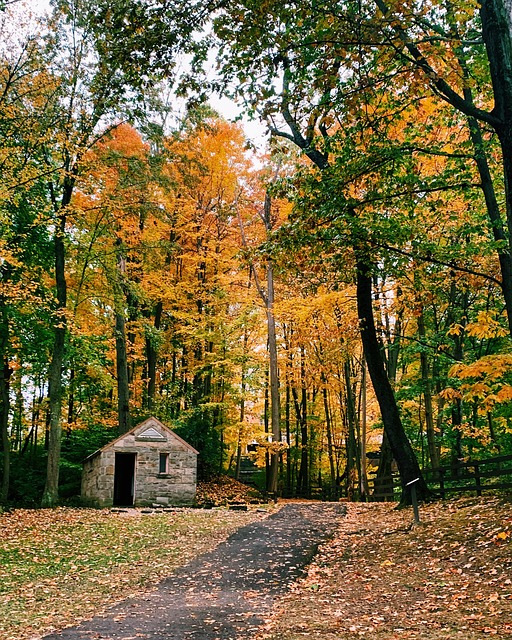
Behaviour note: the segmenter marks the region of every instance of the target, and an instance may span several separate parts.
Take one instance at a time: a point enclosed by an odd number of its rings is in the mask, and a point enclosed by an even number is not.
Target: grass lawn
[[[247,512],[222,509],[207,510],[185,509],[172,512],[156,512],[144,514],[139,510],[117,513],[106,510],[60,508],[51,510],[18,510],[0,515],[0,640],[20,640],[37,637],[43,633],[69,625],[90,617],[110,604],[151,586],[196,555],[210,550],[237,528],[264,515],[254,509]]]

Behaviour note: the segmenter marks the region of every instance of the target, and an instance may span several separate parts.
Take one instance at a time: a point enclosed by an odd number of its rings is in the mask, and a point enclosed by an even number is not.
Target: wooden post
[[[476,487],[477,496],[481,496],[482,494],[481,478],[478,464],[474,464],[474,468]]]
[[[439,471],[439,480],[440,490],[441,496],[443,500],[445,499],[445,495],[444,478],[444,470],[440,468],[438,471]]]
[[[416,487],[416,483],[420,480],[417,478],[406,484],[406,488],[410,486],[411,496],[411,500],[413,508],[414,514],[414,519],[415,523],[419,523],[420,521],[418,503],[417,498]]]

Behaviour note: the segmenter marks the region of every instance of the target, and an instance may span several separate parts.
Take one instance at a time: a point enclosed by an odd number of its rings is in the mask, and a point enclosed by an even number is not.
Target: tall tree
[[[139,70],[136,60],[120,69],[113,56],[111,34],[107,29],[102,36],[88,5],[79,0],[57,2],[49,24],[52,36],[48,53],[48,66],[58,85],[55,101],[58,116],[52,134],[59,144],[48,146],[47,159],[48,170],[58,176],[49,182],[49,195],[53,208],[56,298],[57,302],[54,325],[54,340],[49,387],[50,401],[50,437],[49,441],[47,479],[42,502],[43,506],[53,506],[58,500],[58,479],[62,425],[61,414],[63,395],[62,373],[66,359],[66,347],[68,335],[67,315],[66,243],[72,218],[72,197],[81,174],[84,155],[99,138],[124,115],[135,108],[137,93],[128,91],[135,85],[137,90],[144,90],[149,84],[149,76],[136,77]]]
[[[47,204],[42,196],[47,175],[43,166],[45,129],[52,120],[51,97],[55,89],[55,83],[47,71],[41,42],[29,34],[30,18],[19,17],[19,30],[12,30],[13,16],[8,9],[0,18],[0,29],[3,41],[0,50],[0,135],[2,187],[0,191],[0,228],[1,232],[0,251],[0,314],[2,327],[0,345],[0,357],[2,372],[0,379],[0,423],[2,427],[3,479],[0,498],[3,504],[7,501],[9,488],[10,454],[11,441],[9,432],[10,400],[9,390],[15,356],[20,354],[19,341],[13,337],[24,333],[18,322],[31,305],[40,305],[41,314],[46,307],[42,270],[48,269],[47,232],[38,226],[38,217],[47,210]],[[38,113],[39,108],[45,108],[44,114]]]
[[[267,491],[276,495],[278,488],[279,452],[276,448],[281,441],[281,424],[280,391],[275,308],[275,291],[274,268],[272,259],[268,257],[265,268],[265,276],[266,286],[263,285],[259,276],[257,265],[251,260],[250,266],[259,296],[263,302],[265,309],[267,324],[267,345],[269,357],[270,414],[270,423],[273,446],[270,452],[270,459],[269,476],[267,480]],[[272,210],[272,199],[268,189],[265,193],[263,206],[259,216],[263,223],[266,236],[270,235],[276,223],[276,217]],[[242,245],[247,252],[249,248],[243,219],[239,210],[238,215],[242,241]]]
[[[490,184],[489,157],[477,122],[489,123],[503,139],[505,134],[494,113],[476,106],[471,91],[482,86],[477,103],[485,104],[490,94],[486,65],[482,61],[482,48],[471,36],[479,27],[473,8],[449,7],[439,14],[436,7],[426,7],[417,17],[414,9],[396,14],[395,6],[377,2],[378,7],[349,5],[335,11],[325,3],[312,6],[271,4],[263,11],[255,2],[240,2],[234,10],[222,12],[215,21],[216,31],[223,41],[224,79],[238,78],[244,96],[253,112],[262,113],[273,133],[290,139],[322,172],[331,196],[330,214],[324,220],[334,221],[343,209],[351,227],[350,244],[355,247],[361,298],[368,289],[365,282],[380,259],[369,250],[383,239],[397,194],[407,194],[412,201],[441,189],[460,189],[464,181],[467,189],[478,172],[484,192],[484,199],[502,271],[501,285],[510,316],[510,249],[503,246],[505,238],[496,208],[498,183]],[[463,113],[470,119],[465,133],[440,144],[435,141],[429,150],[419,136],[434,129],[430,123],[427,129],[413,126],[417,113],[431,104],[428,120],[449,123],[454,133],[464,123]],[[449,179],[445,182],[423,170],[428,157],[474,158],[475,162],[466,172],[460,165],[458,171],[459,184]],[[483,3],[481,14],[490,65],[491,32],[498,20],[496,6]],[[373,201],[375,213],[380,202],[380,216],[374,217],[381,229],[363,220],[363,208]],[[506,69],[506,27],[492,42],[500,42],[501,65]],[[444,105],[435,101],[438,94],[459,111],[450,117]],[[496,66],[492,75],[495,89],[503,81],[504,75]],[[380,375],[374,361],[368,359],[369,371],[374,383]],[[372,332],[363,329],[369,317],[361,317],[365,342],[369,350]],[[269,27],[267,17],[270,10],[275,28]],[[360,309],[369,312],[369,304],[360,304]],[[501,152],[506,166],[507,150]],[[384,413],[390,404],[382,402]],[[348,173],[346,162],[353,163]],[[355,149],[362,155],[356,160]]]

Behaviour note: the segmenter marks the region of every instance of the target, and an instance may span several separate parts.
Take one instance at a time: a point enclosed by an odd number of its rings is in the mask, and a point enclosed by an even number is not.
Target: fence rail
[[[401,482],[398,474],[394,474],[390,476],[385,476],[378,478],[376,474],[368,476],[369,498],[372,501],[393,501],[398,498],[401,491]]]
[[[462,461],[435,469],[428,469],[423,471],[426,482],[432,491],[444,498],[448,494],[472,492],[479,496],[486,491],[512,489],[512,455],[506,455],[486,459]],[[370,501],[390,501],[399,500],[402,489],[399,474],[377,478],[375,471],[368,476],[369,496]],[[320,499],[326,501],[337,501],[341,498],[353,499],[347,495],[347,490],[345,486],[337,486],[326,485],[311,490],[309,497]]]
[[[427,470],[424,473],[427,482],[432,489],[439,492],[443,498],[448,493],[474,492],[481,497],[482,491],[512,489],[512,455],[506,455],[480,460],[460,462],[447,466],[442,466],[437,469]]]
[[[512,455],[505,455],[486,459],[462,461],[449,465],[422,471],[429,487],[443,498],[449,493],[461,493],[472,492],[479,496],[485,491],[512,489]],[[398,474],[394,474],[380,479],[375,478],[369,478],[370,493],[373,500],[379,501],[396,499],[401,491],[401,486]]]

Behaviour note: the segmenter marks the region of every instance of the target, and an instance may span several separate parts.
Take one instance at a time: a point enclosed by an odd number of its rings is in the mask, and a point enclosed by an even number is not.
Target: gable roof
[[[152,434],[148,437],[148,441],[158,441],[151,432],[159,429],[169,434],[172,438],[176,440],[186,447],[191,452],[199,455],[199,452],[168,427],[154,417],[152,416],[134,427],[127,432],[122,434],[85,458],[84,462],[94,457],[114,445],[119,441],[131,434],[143,440],[144,440],[143,434],[148,431]]]

